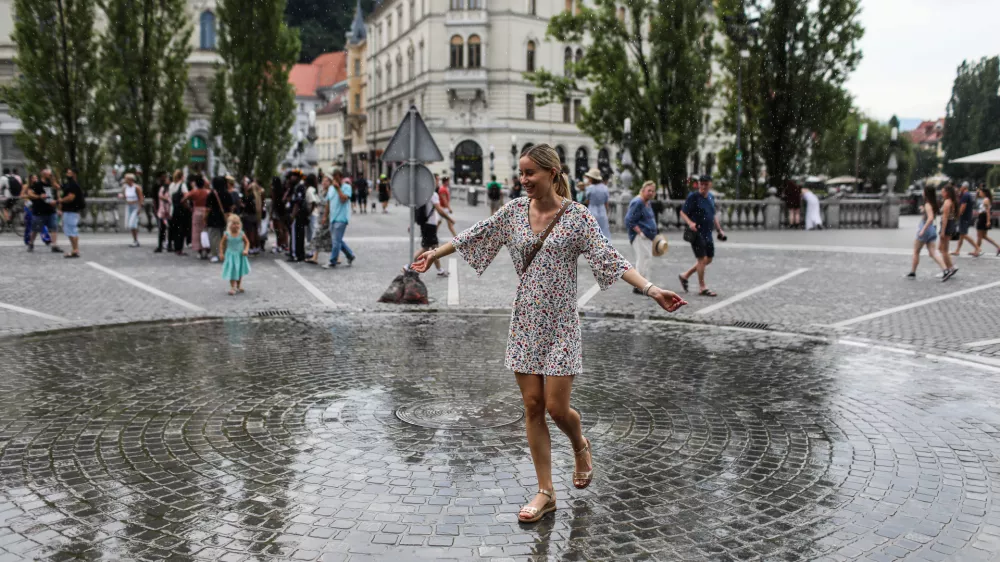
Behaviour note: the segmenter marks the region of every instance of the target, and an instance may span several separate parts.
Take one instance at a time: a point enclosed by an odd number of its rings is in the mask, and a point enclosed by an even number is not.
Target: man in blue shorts
[[[714,227],[721,241],[727,238],[717,219],[715,199],[711,192],[711,178],[707,176],[702,176],[701,181],[695,180],[695,190],[689,194],[682,208],[680,215],[687,225],[688,230],[683,237],[689,242],[697,260],[694,266],[678,277],[684,291],[688,292],[689,280],[690,276],[697,272],[699,286],[699,295],[709,297],[716,297],[717,293],[707,288],[705,281],[705,269],[714,259],[715,250],[712,235]]]

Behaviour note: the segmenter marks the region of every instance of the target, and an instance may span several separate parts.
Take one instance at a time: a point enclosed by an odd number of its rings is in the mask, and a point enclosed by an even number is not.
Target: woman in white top
[[[135,183],[135,177],[131,172],[125,175],[125,183],[123,186],[123,197],[127,204],[126,226],[131,232],[133,239],[132,247],[140,247],[138,239],[139,212],[144,203],[144,199],[141,187]]]

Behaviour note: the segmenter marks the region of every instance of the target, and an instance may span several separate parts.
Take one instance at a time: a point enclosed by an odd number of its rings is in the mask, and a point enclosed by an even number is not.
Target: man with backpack
[[[497,182],[496,175],[491,175],[491,181],[486,185],[487,198],[489,202],[490,212],[491,215],[495,214],[503,205],[503,197],[501,184]]]
[[[439,217],[443,217],[449,222],[449,227],[453,228],[455,222],[442,206],[439,195],[435,192],[426,204],[414,209],[415,221],[420,228],[421,238],[421,248],[414,258],[414,263],[422,253],[437,248],[439,244],[437,233]],[[447,277],[450,273],[442,268],[439,261],[435,261],[439,277]]]

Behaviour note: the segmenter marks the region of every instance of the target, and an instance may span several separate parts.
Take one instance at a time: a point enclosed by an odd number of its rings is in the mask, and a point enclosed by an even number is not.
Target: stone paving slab
[[[766,560],[990,560],[1000,555],[1000,509],[995,501],[1000,473],[999,369],[975,368],[803,339],[623,320],[584,320],[585,373],[578,379],[573,399],[595,448],[596,482],[583,492],[568,485],[573,461],[564,438],[552,427],[559,511],[534,526],[517,525],[514,514],[536,485],[520,419],[488,429],[454,430],[413,426],[397,417],[397,408],[418,406],[425,423],[465,422],[483,401],[518,409],[516,385],[501,365],[507,322],[504,314],[479,316],[328,313],[304,317],[226,320],[21,337],[0,341],[0,355],[16,350],[24,363],[0,365],[0,557],[15,559],[363,560],[367,559]]]

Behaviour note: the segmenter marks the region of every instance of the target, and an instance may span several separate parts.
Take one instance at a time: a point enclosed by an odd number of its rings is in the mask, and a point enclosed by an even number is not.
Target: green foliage
[[[915,162],[915,166],[913,174],[913,179],[921,179],[936,175],[939,171],[941,163],[941,159],[934,150],[915,147],[914,150]]]
[[[859,114],[856,110],[852,110],[842,122],[833,127],[828,128],[821,136],[816,137],[810,164],[811,173],[833,176],[855,175],[855,159],[857,154],[858,158],[857,177],[861,178],[861,186],[870,184],[873,191],[877,191],[887,181],[890,150],[891,129],[889,125]],[[913,143],[904,135],[900,135],[897,156],[897,191],[909,185],[914,176],[914,171],[917,161]],[[867,139],[858,146],[857,140],[860,123],[868,123]]]
[[[148,197],[153,194],[155,173],[168,170],[176,164],[179,147],[184,145],[187,117],[183,99],[188,75],[187,59],[191,51],[190,40],[192,29],[186,9],[187,0],[107,0],[103,6],[108,24],[102,43],[102,97],[108,100],[115,116],[110,130],[121,138],[117,151],[125,164],[136,165],[142,170],[142,182]]]
[[[946,114],[944,136],[942,140],[943,148],[949,159],[955,159],[1000,147],[1000,57],[984,58],[974,64],[965,61],[959,66]],[[944,170],[947,175],[956,178],[983,179],[990,168],[983,165],[946,164]]]
[[[285,0],[221,0],[218,6],[220,29],[218,48],[223,62],[218,68],[212,88],[213,112],[211,124],[211,137],[222,139],[216,150],[223,164],[240,176],[255,175],[265,181],[275,173],[280,158],[291,145],[291,127],[294,121],[294,91],[288,81],[288,75],[299,54],[299,42],[296,31],[289,28],[282,20]]]
[[[310,62],[322,53],[343,50],[345,43],[345,34],[349,32],[356,5],[355,0],[289,0],[284,10],[285,20],[289,26],[298,30],[302,43],[298,62]],[[375,4],[375,0],[361,0],[364,15],[371,13]]]
[[[986,181],[988,188],[994,190],[1000,188],[1000,166],[992,166],[989,170],[986,175]]]
[[[814,135],[842,125],[851,109],[851,100],[842,86],[862,57],[857,45],[864,32],[859,22],[859,0],[817,0],[809,2],[798,0],[718,0],[718,15],[722,18],[735,15],[745,9],[750,17],[758,19],[756,27],[758,34],[748,34],[749,58],[743,61],[743,131],[744,161],[747,187],[759,197],[764,188],[755,185],[765,166],[769,184],[780,185],[791,176],[806,172],[808,150]],[[726,83],[729,99],[725,128],[735,135],[737,115],[737,65],[741,63],[738,44],[728,42],[723,62],[727,72]],[[732,162],[719,162],[722,169],[732,169]]]
[[[1,92],[13,116],[21,120],[22,127],[15,140],[35,168],[50,166],[59,174],[67,165],[76,168],[81,186],[88,190],[99,189],[105,155],[101,143],[106,123],[105,105],[96,98],[100,76],[97,57],[97,41],[95,35],[95,0],[15,0],[13,5],[14,21],[13,41],[17,46],[15,61],[19,76]]]
[[[627,18],[623,21],[618,18],[618,4],[613,0],[596,0],[594,7],[583,6],[577,15],[566,12],[551,18],[547,36],[562,43],[581,43],[586,35],[591,41],[580,61],[572,65],[572,76],[558,75],[546,70],[526,75],[541,90],[538,100],[540,104],[561,102],[574,96],[589,95],[589,108],[584,109],[578,127],[601,144],[620,144],[623,139],[623,123],[626,118],[632,119],[632,150],[641,180],[649,178],[669,187],[674,198],[686,195],[685,181],[687,156],[695,150],[704,112],[710,104],[712,89],[709,85],[712,29],[704,19],[705,3],[701,0],[677,0],[669,1],[631,0],[627,1]]]

